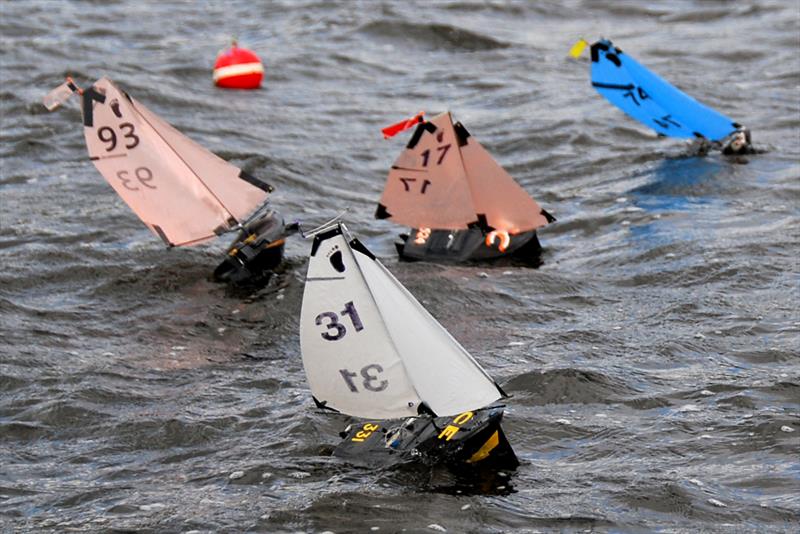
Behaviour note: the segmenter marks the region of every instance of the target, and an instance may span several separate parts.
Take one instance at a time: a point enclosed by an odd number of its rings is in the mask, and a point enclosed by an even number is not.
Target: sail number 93
[[[153,172],[148,168],[143,166],[135,169],[132,177],[130,172],[127,170],[119,170],[116,174],[126,189],[133,191],[139,191],[140,189],[136,184],[135,180],[144,187],[151,189],[157,189],[157,186],[149,184],[153,179]]]
[[[105,148],[106,152],[111,152],[117,147],[117,136],[114,130],[108,126],[98,128],[97,133],[99,140],[109,145]],[[137,147],[140,141],[139,137],[136,135],[134,125],[128,122],[120,123],[119,127],[122,132],[124,138],[129,141],[124,145],[126,149],[131,149]]]

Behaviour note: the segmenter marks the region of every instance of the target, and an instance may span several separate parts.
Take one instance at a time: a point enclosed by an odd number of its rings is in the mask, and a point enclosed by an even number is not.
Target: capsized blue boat
[[[719,142],[742,128],[741,124],[695,100],[643,66],[618,48],[609,40],[603,39],[591,45],[591,78],[593,87],[610,102],[638,121],[665,136],[681,138],[701,138]]]

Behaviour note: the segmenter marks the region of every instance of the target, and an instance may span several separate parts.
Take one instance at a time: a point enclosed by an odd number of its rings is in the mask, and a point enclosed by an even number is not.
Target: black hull
[[[215,281],[237,284],[248,284],[268,281],[272,274],[273,270],[279,266],[283,258],[284,246],[284,240],[291,232],[287,230],[280,215],[273,211],[269,211],[261,217],[247,226],[237,237],[228,249],[225,259],[214,270],[213,277]]]
[[[463,413],[454,417],[441,417],[421,416],[403,420],[363,421],[352,424],[342,433],[344,439],[334,450],[333,454],[355,464],[371,466],[386,466],[414,462],[421,462],[429,465],[442,464],[458,469],[480,469],[513,470],[520,464],[500,425],[503,414],[503,407],[491,407]]]
[[[499,251],[498,237],[493,244],[487,246],[487,232],[479,228],[470,228],[465,230],[433,230],[426,239],[419,238],[419,230],[412,230],[410,235],[402,234],[396,246],[401,259],[412,261],[454,262],[490,261],[502,258],[512,258],[533,265],[540,265],[541,247],[535,230],[510,236],[510,241],[505,251]]]

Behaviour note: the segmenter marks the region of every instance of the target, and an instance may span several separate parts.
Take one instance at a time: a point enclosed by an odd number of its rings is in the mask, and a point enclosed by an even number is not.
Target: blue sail
[[[738,123],[695,100],[643,66],[616,47],[608,40],[601,40],[591,45],[591,78],[593,87],[604,97],[632,117],[662,135],[681,138],[703,137],[712,141],[720,141],[741,127]]]

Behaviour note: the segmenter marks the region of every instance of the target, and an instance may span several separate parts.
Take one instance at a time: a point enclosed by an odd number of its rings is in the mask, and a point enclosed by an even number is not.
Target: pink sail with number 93
[[[196,244],[237,228],[244,219],[264,203],[272,188],[211,153],[185,136],[116,86],[110,79],[102,78],[82,93],[84,132],[89,155],[96,167],[117,193],[150,229],[169,246],[178,246]],[[53,108],[67,97],[62,86],[52,92]],[[66,86],[78,90],[69,79]]]

